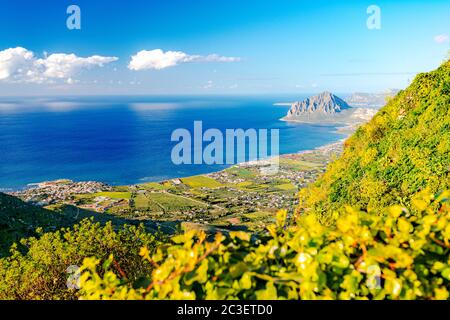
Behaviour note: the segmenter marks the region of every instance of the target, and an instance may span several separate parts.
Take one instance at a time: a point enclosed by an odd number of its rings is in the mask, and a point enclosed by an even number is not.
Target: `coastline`
[[[53,185],[62,184],[75,184],[80,185],[84,184],[90,186],[94,184],[102,185],[108,187],[133,187],[148,183],[163,183],[170,180],[183,179],[196,176],[205,176],[217,174],[234,167],[251,166],[261,166],[270,162],[273,157],[267,157],[269,158],[243,162],[230,165],[224,169],[210,172],[203,173],[196,175],[180,176],[163,180],[151,181],[144,181],[140,183],[112,185],[100,181],[90,180],[81,181],[64,178],[61,178],[53,180],[48,180],[30,183],[18,189],[6,188],[0,188],[0,192],[12,195],[20,194],[27,191],[27,190],[43,188]],[[303,154],[307,154],[315,152],[320,152],[327,153],[338,150],[343,144],[351,132],[352,131],[344,132],[339,131],[340,127],[336,127],[336,132],[345,135],[345,138],[309,149],[305,150],[299,150],[298,152],[282,154],[278,156],[280,159],[287,158],[297,155]]]
[[[294,153],[280,155],[276,172],[271,171],[272,167],[267,165],[267,159],[257,161],[252,163],[246,162],[237,164],[223,170],[184,178],[175,178],[162,181],[122,186],[112,186],[93,181],[75,182],[68,180],[45,181],[34,188],[8,193],[27,203],[65,214],[82,211],[91,214],[102,214],[107,219],[124,218],[131,221],[174,224],[184,228],[205,228],[210,231],[220,229],[261,231],[273,220],[277,211],[281,209],[288,209],[290,213],[298,201],[298,191],[316,180],[325,170],[330,161],[342,152],[344,138],[315,148]]]
[[[289,107],[293,104],[289,102],[276,102],[278,103],[274,103],[273,106],[278,106]]]
[[[287,209],[290,214],[298,201],[298,191],[313,182],[324,172],[329,162],[342,152],[344,138],[308,150],[304,150],[279,156],[279,170],[275,174],[266,172],[268,159],[240,163],[223,170],[184,178],[175,178],[158,182],[117,186],[112,186],[93,181],[75,182],[71,180],[62,179],[34,184],[32,188],[8,193],[27,204],[56,212],[75,221],[90,217],[104,221],[115,221],[122,218],[129,223],[143,224],[154,231],[158,225],[165,233],[172,234],[178,230],[203,230],[208,233],[236,231],[258,232],[264,230],[266,226],[274,221],[276,213],[281,209]]]
[[[290,213],[298,201],[298,191],[312,183],[325,171],[328,164],[342,152],[344,138],[307,150],[301,150],[295,153],[279,155],[275,172],[269,159],[239,163],[222,170],[188,177],[173,178],[161,181],[119,186],[113,186],[94,181],[76,182],[64,179],[39,183],[32,188],[8,193],[27,203],[65,214],[79,210],[93,214],[105,214],[104,218],[111,219],[118,217],[138,222],[146,221],[179,225],[183,228],[205,228],[209,230],[226,229],[233,230],[240,229],[259,231],[274,219],[276,212],[281,209],[288,209]]]

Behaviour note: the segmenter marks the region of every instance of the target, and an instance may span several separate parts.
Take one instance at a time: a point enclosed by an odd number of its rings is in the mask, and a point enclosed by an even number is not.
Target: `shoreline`
[[[58,184],[95,184],[100,184],[104,186],[112,188],[115,187],[132,187],[148,183],[161,183],[175,179],[183,179],[191,177],[200,176],[204,175],[205,176],[216,174],[233,167],[248,166],[257,166],[271,161],[272,157],[267,157],[269,158],[242,162],[229,165],[226,168],[219,170],[192,175],[184,176],[178,176],[162,180],[148,181],[144,181],[136,183],[111,185],[101,181],[89,180],[74,180],[66,178],[60,178],[53,180],[45,180],[45,181],[29,183],[23,187],[15,189],[13,188],[0,188],[0,192],[11,195],[15,195],[28,191],[26,190],[38,189]],[[340,127],[336,127],[336,133],[345,135],[345,137],[336,141],[324,144],[311,149],[302,150],[292,153],[281,154],[275,157],[284,158],[302,154],[308,154],[317,151],[326,153],[330,149],[336,149],[343,145],[344,141],[348,138],[349,134],[348,132],[339,132]]]
[[[267,223],[273,220],[276,211],[285,208],[293,208],[297,200],[298,191],[314,181],[325,171],[328,164],[338,155],[342,153],[344,138],[317,147],[292,153],[280,155],[277,161],[276,171],[272,170],[270,159],[235,164],[225,169],[187,177],[172,178],[160,181],[118,186],[112,186],[93,181],[81,182],[74,182],[70,180],[61,180],[42,182],[33,188],[9,194],[31,205],[62,212],[73,212],[74,210],[118,216],[135,221],[149,221],[163,223],[180,223],[181,227],[214,229],[219,228],[231,229],[238,228],[255,231],[262,230]]]
[[[289,107],[293,104],[292,103],[286,102],[276,102],[278,103],[274,103],[273,106],[278,106]]]
[[[27,203],[52,210],[64,210],[65,206],[74,207],[93,212],[125,216],[131,219],[158,221],[181,221],[215,225],[243,225],[258,229],[262,220],[272,219],[275,211],[284,208],[292,208],[296,201],[298,191],[314,181],[325,171],[327,166],[335,157],[342,153],[344,138],[309,149],[287,154],[279,155],[276,164],[268,158],[251,162],[242,162],[220,170],[186,177],[175,177],[159,181],[117,186],[112,186],[95,181],[75,182],[68,180],[60,180],[43,182],[32,188],[9,193]]]

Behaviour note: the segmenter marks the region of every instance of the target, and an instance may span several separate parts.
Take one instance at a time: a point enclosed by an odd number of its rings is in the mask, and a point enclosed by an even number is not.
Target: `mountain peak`
[[[294,102],[291,107],[286,117],[294,117],[301,116],[309,114],[315,114],[332,115],[340,112],[351,107],[345,101],[340,98],[328,91],[325,91],[315,96],[310,97],[300,102]]]
[[[332,93],[328,91],[325,91],[323,92],[317,95],[320,96],[334,96]]]

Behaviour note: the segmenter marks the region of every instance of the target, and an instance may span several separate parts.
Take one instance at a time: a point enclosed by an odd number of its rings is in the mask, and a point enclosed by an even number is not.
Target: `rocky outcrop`
[[[297,102],[293,103],[286,117],[287,118],[293,118],[301,116],[317,114],[322,116],[333,115],[342,111],[350,108],[350,106],[342,99],[329,92],[324,92],[318,95],[308,98],[301,102]]]
[[[351,106],[344,100],[329,92],[324,92],[320,94],[306,99],[300,102],[296,102],[292,104],[290,109],[287,114],[282,120],[287,121],[309,123],[319,123],[343,125],[350,126],[353,128],[369,120],[376,113],[376,109],[365,107],[357,107]]]

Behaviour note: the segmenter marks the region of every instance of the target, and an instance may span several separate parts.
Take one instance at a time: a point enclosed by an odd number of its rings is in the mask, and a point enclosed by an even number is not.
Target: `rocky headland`
[[[292,103],[291,107],[286,116],[282,120],[287,121],[311,123],[328,123],[349,126],[355,126],[370,120],[372,116],[376,113],[377,109],[371,108],[364,108],[352,107],[344,100],[330,92],[323,92],[318,95],[308,98],[302,101]]]

